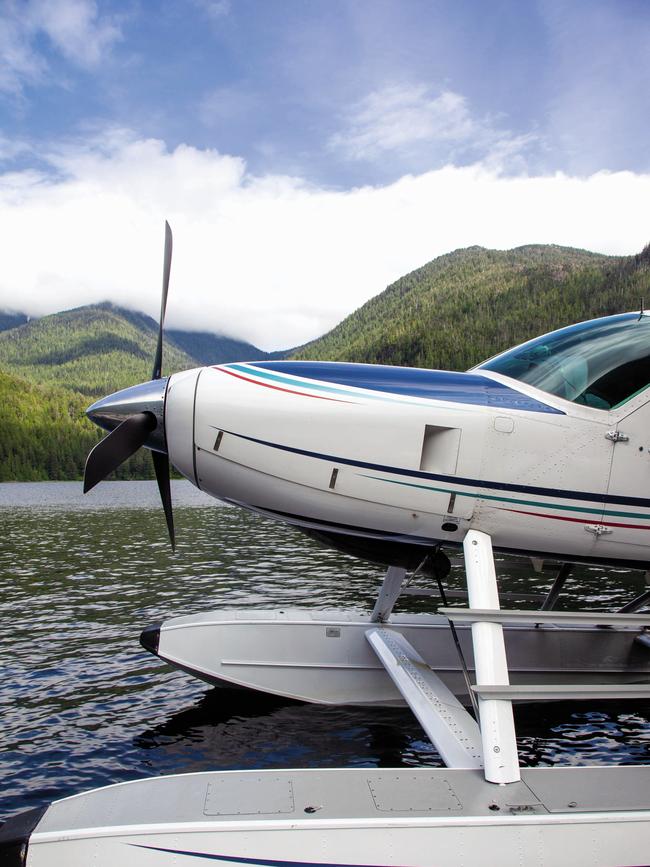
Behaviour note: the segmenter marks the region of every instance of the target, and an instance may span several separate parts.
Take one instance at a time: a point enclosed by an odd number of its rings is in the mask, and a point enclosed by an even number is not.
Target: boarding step
[[[596,611],[572,612],[574,611],[509,610],[500,610],[476,608],[440,607],[436,611],[454,622],[467,622],[471,623],[482,622],[521,624],[564,624],[635,627],[639,628],[650,627],[650,614],[600,612]]]
[[[650,684],[622,684],[618,685],[602,684],[561,684],[525,685],[521,684],[511,685],[487,685],[483,684],[472,686],[472,690],[483,699],[488,699],[516,701],[545,701],[601,699],[650,699]]]
[[[392,629],[379,627],[366,630],[366,637],[382,664],[436,748],[447,766],[453,768],[479,768],[483,766],[481,736],[478,724],[401,633]]]

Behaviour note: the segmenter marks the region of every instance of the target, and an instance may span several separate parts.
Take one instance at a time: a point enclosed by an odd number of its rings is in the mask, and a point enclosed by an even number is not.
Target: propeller
[[[128,417],[115,428],[94,447],[87,457],[84,474],[84,493],[88,492],[136,452],[147,440],[151,431],[156,427],[156,419],[151,413],[141,412]]]
[[[161,379],[162,369],[163,331],[170,277],[173,242],[172,232],[169,223],[165,220],[165,240],[163,266],[163,276],[158,339],[152,374],[152,380]],[[152,455],[156,479],[163,507],[172,549],[175,550],[175,537],[171,497],[169,461],[167,453],[152,451]]]
[[[94,403],[86,412],[90,419],[110,432],[91,451],[86,460],[83,489],[85,494],[144,446],[151,449],[156,480],[162,503],[171,544],[175,551],[175,539],[171,495],[169,462],[164,426],[164,406],[167,380],[162,378],[163,331],[171,269],[173,239],[169,224],[165,221],[165,238],[161,306],[158,336],[151,381],[118,392]]]
[[[173,241],[171,229],[167,221],[165,223],[165,239],[163,269],[163,276],[161,300],[161,310],[160,314],[158,339],[151,380],[161,379],[163,340],[163,328],[166,309],[171,269],[171,264]]]

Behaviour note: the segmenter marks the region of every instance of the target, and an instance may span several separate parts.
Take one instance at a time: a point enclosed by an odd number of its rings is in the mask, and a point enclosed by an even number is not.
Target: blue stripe
[[[284,382],[292,382],[286,376],[299,377],[325,383],[398,395],[507,410],[511,409],[565,415],[563,411],[547,405],[500,382],[478,374],[380,365],[343,363],[339,362],[309,362],[286,361],[282,362],[250,362],[244,370],[254,370],[260,375]],[[270,371],[283,375],[279,380]],[[226,366],[242,369],[234,364]],[[331,390],[340,394],[336,388]]]
[[[312,862],[277,860],[258,858],[252,858],[214,854],[164,848],[160,847],[148,846],[140,844],[128,844],[136,847],[145,849],[179,855],[191,856],[211,860],[216,860],[230,863],[250,865],[263,865],[263,867],[370,867],[370,865],[357,865],[343,864],[340,862]]]
[[[402,468],[370,463],[293,447],[264,440],[230,431],[224,429],[224,433],[255,443],[279,450],[340,464],[416,478],[442,482],[450,484],[492,490],[516,492],[552,498],[568,499],[588,502],[617,504],[650,508],[650,499],[643,498],[547,488],[436,474]],[[478,491],[475,497],[480,498]]]

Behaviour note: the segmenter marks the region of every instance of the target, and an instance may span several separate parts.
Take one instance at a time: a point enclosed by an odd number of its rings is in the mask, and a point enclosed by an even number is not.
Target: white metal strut
[[[479,710],[485,772],[486,780],[496,783],[508,783],[520,780],[520,776],[512,702],[504,698],[489,698],[479,692]],[[471,530],[466,534],[463,544],[470,609],[491,609],[498,615],[500,611],[498,588],[490,536],[480,531]],[[471,623],[477,686],[509,686],[509,675],[502,626],[499,622],[482,621]]]
[[[482,768],[481,741],[479,727],[474,719],[401,633],[395,629],[381,628],[371,628],[366,633],[366,637],[381,662],[448,767],[457,768]]]

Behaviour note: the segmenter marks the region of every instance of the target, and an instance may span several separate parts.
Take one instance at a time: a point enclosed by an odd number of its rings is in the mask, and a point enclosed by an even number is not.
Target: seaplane
[[[642,309],[574,324],[516,346],[463,373],[365,364],[282,360],[220,364],[162,376],[163,328],[171,268],[172,235],[166,224],[161,315],[151,380],[96,401],[86,413],[108,433],[88,455],[83,488],[88,492],[142,446],[151,450],[170,540],[175,545],[169,464],[200,489],[228,503],[286,523],[329,546],[387,567],[374,608],[366,613],[331,610],[216,611],[168,620],[144,629],[140,642],[164,661],[213,684],[240,687],[322,704],[408,705],[441,755],[445,768],[236,771],[177,775],[111,786],[61,800],[11,819],[0,829],[0,849],[13,865],[164,865],[206,862],[273,867],[319,867],[561,864],[646,865],[650,862],[650,766],[520,768],[512,702],[650,698],[650,588],[617,611],[556,610],[574,564],[599,564],[650,572],[650,315]],[[503,553],[557,565],[557,575],[537,608],[503,608],[494,556]],[[449,551],[463,554],[467,606],[448,605]],[[395,614],[400,595],[426,595],[442,603],[433,614]]]

